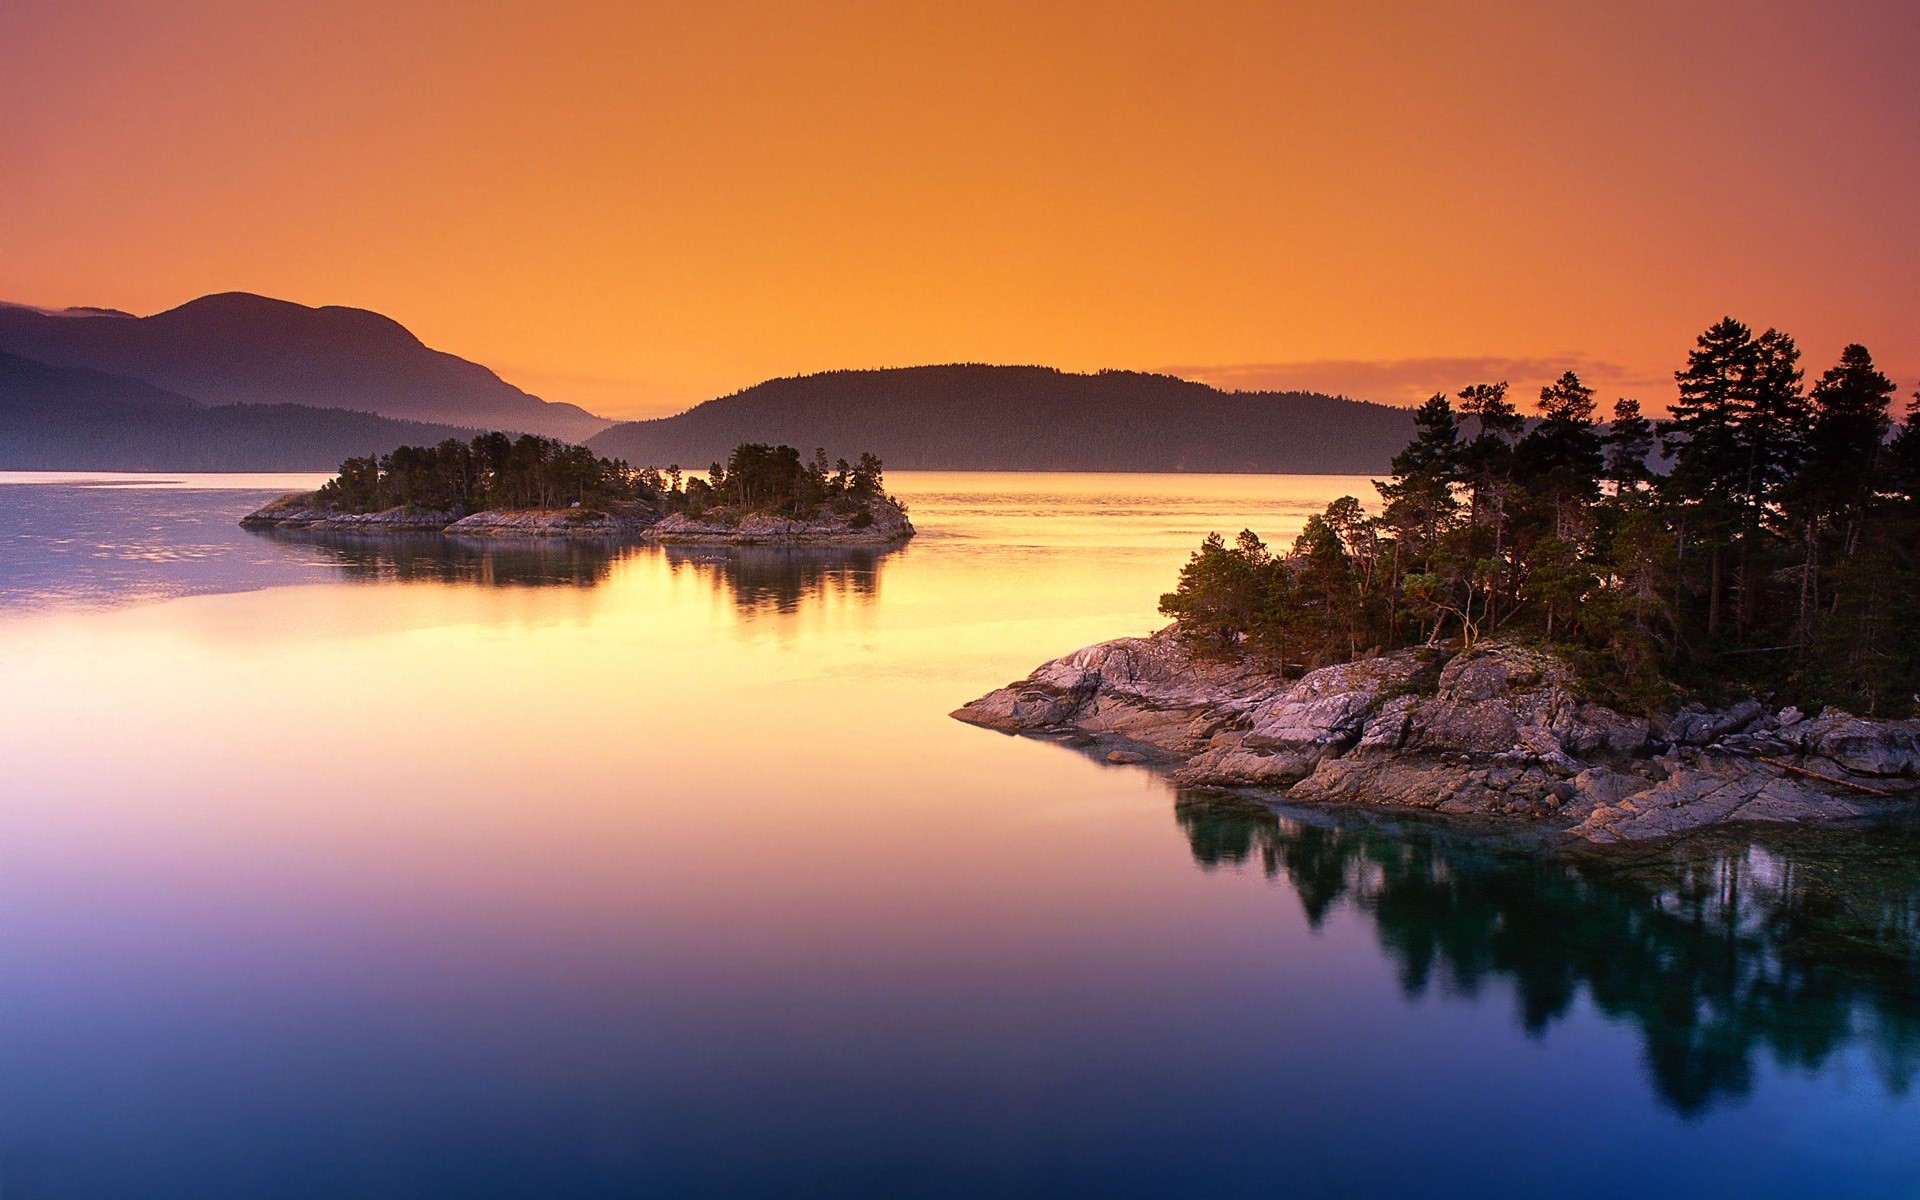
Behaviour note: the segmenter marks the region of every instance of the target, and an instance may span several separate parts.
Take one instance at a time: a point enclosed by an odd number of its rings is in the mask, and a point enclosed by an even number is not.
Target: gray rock
[[[645,534],[649,540],[668,544],[787,545],[828,545],[875,546],[900,544],[912,538],[916,533],[904,510],[890,498],[875,497],[853,511],[824,510],[806,520],[765,513],[737,514],[723,507],[697,517],[682,513],[669,515],[651,526]],[[855,523],[863,511],[870,522],[864,525]]]
[[[1862,719],[1841,710],[1829,708],[1818,717],[1798,726],[1798,743],[1808,753],[1822,757],[1853,773],[1877,777],[1914,777],[1920,774],[1920,721],[1897,722]]]
[[[1677,745],[1702,746],[1728,735],[1740,732],[1767,715],[1767,708],[1758,701],[1749,699],[1740,702],[1726,710],[1679,713],[1666,724],[1665,739]]]
[[[1888,780],[1920,777],[1920,722],[1871,721],[1835,710],[1808,721],[1789,711],[1776,718],[1755,700],[1720,711],[1695,710],[1652,721],[1575,699],[1567,669],[1548,653],[1492,643],[1437,667],[1423,652],[1401,651],[1328,667],[1289,682],[1253,656],[1207,654],[1170,627],[1152,636],[1102,643],[1045,664],[1027,679],[989,694],[953,714],[961,720],[1011,732],[1065,733],[1159,750],[1183,762],[1172,774],[1181,784],[1283,788],[1289,802],[1382,805],[1454,814],[1548,820],[1574,837],[1597,843],[1656,838],[1730,821],[1849,821],[1887,808],[1849,785],[1855,775],[1889,791]],[[1807,756],[1818,766],[1813,779],[1770,763]]]

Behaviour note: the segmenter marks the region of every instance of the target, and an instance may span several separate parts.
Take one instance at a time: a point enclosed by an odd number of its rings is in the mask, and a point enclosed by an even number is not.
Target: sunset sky
[[[957,360],[1165,369],[1231,386],[1308,386],[1397,402],[1490,376],[1529,386],[1571,364],[1611,395],[1663,400],[1693,335],[1723,313],[1795,333],[1815,374],[1851,339],[1865,342],[1908,393],[1920,384],[1920,3],[1882,3],[824,4],[25,2],[10,4],[0,47],[0,300],[157,311],[210,291],[239,290],[385,311],[435,346],[484,362],[527,389],[619,417],[663,412],[779,374]]]

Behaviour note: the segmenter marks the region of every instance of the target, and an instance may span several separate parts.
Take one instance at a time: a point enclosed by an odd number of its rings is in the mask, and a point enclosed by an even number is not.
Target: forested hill
[[[703,468],[741,442],[784,443],[805,449],[854,445],[869,447],[892,469],[1349,473],[1381,473],[1414,430],[1409,410],[1311,393],[1231,393],[1164,375],[1114,371],[1078,375],[1042,367],[968,364],[835,372],[771,380],[672,417],[616,425],[590,440],[595,452],[639,464]]]

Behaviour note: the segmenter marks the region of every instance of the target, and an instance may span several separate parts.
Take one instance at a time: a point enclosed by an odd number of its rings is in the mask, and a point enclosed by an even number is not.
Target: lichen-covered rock
[[[1245,726],[1215,736],[1176,776],[1184,782],[1219,785],[1284,783],[1307,776],[1326,757],[1340,754],[1358,742],[1385,695],[1432,673],[1417,657],[1398,655],[1365,659],[1314,670],[1285,688],[1247,706],[1238,724]]]
[[[1208,657],[1169,629],[1147,638],[1125,638],[1092,646],[1042,665],[1025,680],[988,694],[952,714],[963,721],[1008,732],[1036,732],[1070,726],[1088,733],[1123,737],[1179,753],[1190,753],[1221,729],[1243,721],[1247,711],[1282,686],[1268,674],[1243,659]]]
[[[1676,753],[1666,778],[1654,785],[1599,803],[1571,833],[1590,842],[1600,843],[1671,836],[1712,825],[1733,822],[1806,823],[1857,819],[1869,814],[1869,808],[1838,793],[1754,760],[1720,752],[1688,748]]]
[[[1486,644],[1440,665],[1424,652],[1402,651],[1327,667],[1289,682],[1255,656],[1203,654],[1171,627],[1152,636],[1102,643],[1045,664],[1026,679],[955,711],[959,719],[1010,732],[1067,731],[1148,746],[1179,763],[1173,777],[1184,785],[1282,787],[1289,802],[1381,805],[1450,814],[1527,819],[1597,843],[1663,837],[1729,821],[1826,822],[1856,819],[1902,805],[1871,795],[1920,774],[1920,722],[1871,721],[1833,710],[1809,721],[1792,709],[1775,715],[1757,701],[1648,721],[1578,699],[1565,666],[1542,650]]]
[[[1767,715],[1766,707],[1758,701],[1750,699],[1739,702],[1724,711],[1688,711],[1673,715],[1666,723],[1663,733],[1665,739],[1675,745],[1702,746],[1727,736],[1744,731]]]
[[[1808,753],[1828,760],[1850,772],[1875,777],[1920,777],[1920,721],[1897,722],[1862,719],[1839,709],[1828,709],[1818,717],[1790,729],[1792,739]]]

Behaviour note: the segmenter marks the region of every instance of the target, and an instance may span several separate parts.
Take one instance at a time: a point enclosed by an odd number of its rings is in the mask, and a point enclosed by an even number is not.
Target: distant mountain
[[[892,469],[1333,473],[1382,473],[1413,432],[1407,409],[1311,393],[1230,393],[1169,376],[1115,371],[1076,375],[1044,367],[966,365],[831,372],[769,381],[667,418],[619,424],[590,439],[594,450],[638,464],[703,469],[742,441],[785,443],[809,452],[817,446],[847,458],[871,449]]]
[[[295,405],[356,411],[431,423],[537,433],[579,442],[611,424],[573,405],[546,402],[506,383],[486,367],[427,347],[399,323],[371,311],[333,306],[319,308],[238,292],[206,296],[152,316],[138,317],[103,309],[69,309],[55,313],[14,305],[0,305],[0,350],[56,367],[89,369],[142,381],[209,405]]]
[[[208,406],[137,379],[86,369],[57,367],[0,352],[0,470],[333,471],[345,457],[383,452],[403,443],[434,443],[448,437],[470,438],[475,431],[446,425],[397,420],[366,413],[285,404]]]

